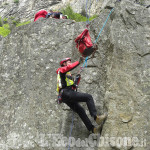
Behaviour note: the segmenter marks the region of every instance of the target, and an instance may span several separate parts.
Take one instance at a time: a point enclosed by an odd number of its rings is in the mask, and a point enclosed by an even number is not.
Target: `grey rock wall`
[[[5,150],[45,150],[52,149],[56,150],[61,149],[68,149],[64,147],[58,147],[53,142],[62,136],[69,137],[70,128],[72,116],[72,112],[68,107],[63,104],[59,105],[55,102],[57,98],[56,87],[56,70],[59,66],[59,61],[63,58],[72,56],[73,61],[78,60],[80,55],[75,47],[74,38],[85,29],[85,23],[76,23],[70,20],[65,20],[45,19],[41,18],[36,23],[32,23],[15,29],[8,37],[0,39],[0,120],[0,149]],[[92,94],[99,114],[104,112],[108,112],[108,118],[105,123],[102,132],[102,137],[131,137],[136,137],[145,144],[136,145],[132,143],[131,146],[123,147],[116,145],[111,141],[105,143],[102,148],[91,144],[85,145],[84,142],[90,135],[78,116],[75,113],[74,127],[71,135],[77,139],[84,140],[81,146],[70,148],[74,150],[80,149],[107,150],[120,149],[149,150],[150,144],[149,122],[150,84],[150,67],[149,63],[150,55],[150,10],[135,4],[130,1],[123,1],[120,3],[116,4],[115,10],[111,15],[97,43],[99,48],[93,59],[88,61],[88,66],[83,70],[79,91]],[[103,9],[99,17],[92,21],[89,29],[93,42],[96,38],[111,9]],[[90,116],[86,105],[82,104],[94,125],[95,123]],[[76,73],[80,69],[79,67],[72,73]]]
[[[39,10],[44,9],[48,11],[50,9],[54,9],[52,10],[58,11],[62,10],[64,8],[69,5],[71,6],[74,12],[79,13],[85,14],[86,8],[90,16],[97,14],[98,15],[100,14],[102,9],[114,7],[114,3],[120,0],[81,0],[43,0],[45,1],[37,0],[29,0],[31,1],[25,0],[19,0],[18,3],[14,3],[14,0],[3,0],[1,1],[0,2],[0,16],[4,18],[9,18],[13,16],[14,17],[17,19],[20,19],[20,21],[33,20],[34,18],[34,16]],[[143,7],[150,5],[149,0],[130,0],[133,2],[138,5],[143,5]],[[124,1],[126,0],[121,0]],[[87,8],[86,6],[87,3]]]

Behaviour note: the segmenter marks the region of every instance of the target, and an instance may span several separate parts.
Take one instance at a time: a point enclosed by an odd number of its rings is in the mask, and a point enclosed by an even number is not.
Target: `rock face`
[[[117,1],[122,1],[120,0],[78,0],[36,0],[29,1],[27,0],[3,0],[1,1],[0,2],[0,16],[3,18],[7,18],[14,17],[20,19],[20,21],[31,20],[33,20],[34,17],[33,17],[38,11],[42,9],[49,10],[49,9],[58,10],[58,11],[65,7],[69,5],[71,6],[74,12],[78,13],[85,14],[86,8],[88,12],[89,16],[97,14],[98,15],[100,14],[102,9],[108,7],[114,7],[114,3]],[[150,5],[149,0],[131,0],[132,2],[145,6]],[[87,4],[87,8],[86,6]]]
[[[59,61],[63,58],[71,56],[73,61],[77,60],[80,56],[75,47],[74,39],[82,32],[85,27],[85,23],[76,23],[70,20],[61,20],[49,19],[47,20],[42,18],[36,22],[17,28],[7,38],[0,38],[0,85],[1,83],[0,92],[0,149],[3,150],[49,150],[67,149],[64,144],[69,136],[72,117],[72,112],[68,107],[63,104],[59,105],[55,102],[57,98],[56,87],[56,70],[59,66]],[[92,94],[98,111],[98,113],[108,112],[108,117],[103,127],[102,134],[105,144],[102,139],[96,139],[99,145],[94,145],[95,136],[90,136],[87,130],[79,118],[75,113],[74,120],[74,126],[72,134],[76,141],[76,145],[70,148],[74,150],[79,149],[85,150],[95,150],[99,149],[108,150],[118,149],[123,150],[131,149],[138,150],[149,150],[150,144],[150,129],[149,125],[150,117],[150,111],[149,107],[150,103],[150,66],[149,62],[150,56],[150,9],[145,8],[130,1],[123,1],[116,4],[115,8],[108,21],[100,37],[97,42],[99,48],[93,59],[88,61],[88,66],[84,69],[80,86],[79,91],[85,92]],[[104,9],[98,18],[91,22],[90,29],[90,34],[93,41],[97,38],[98,34],[111,9]],[[125,144],[124,139],[127,137],[132,140],[132,143]],[[90,116],[86,105],[82,105],[86,110],[90,118]],[[79,68],[75,69],[76,74]]]

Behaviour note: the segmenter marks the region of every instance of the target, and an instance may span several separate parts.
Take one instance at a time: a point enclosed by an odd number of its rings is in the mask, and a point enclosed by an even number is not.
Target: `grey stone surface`
[[[60,138],[64,140],[60,135],[69,137],[70,128],[72,116],[72,112],[68,107],[63,104],[59,105],[55,102],[57,98],[56,87],[56,70],[59,66],[59,62],[62,58],[71,56],[73,61],[78,60],[80,55],[75,47],[74,39],[82,32],[85,27],[85,23],[76,23],[71,20],[61,20],[49,19],[47,20],[42,18],[36,22],[14,29],[12,33],[7,37],[0,40],[0,121],[0,149],[3,150],[63,150],[67,147],[57,147],[59,140],[57,145],[53,145],[56,139]],[[85,140],[71,149],[76,150],[80,149],[85,150],[109,150],[118,149],[123,150],[127,149],[142,150],[149,150],[150,144],[149,121],[150,105],[150,67],[149,63],[150,55],[150,14],[149,10],[142,6],[136,4],[130,1],[123,1],[117,4],[97,42],[99,48],[93,59],[88,61],[88,65],[82,73],[82,79],[80,84],[79,91],[85,92],[92,94],[97,107],[98,113],[108,112],[108,118],[105,123],[102,132],[102,137],[105,137],[106,142],[103,147],[92,146],[93,143],[86,145],[84,141],[91,136],[78,116],[75,113],[74,127],[71,135],[77,139]],[[96,38],[111,9],[103,9],[99,17],[92,21],[89,29],[93,42]],[[133,143],[127,147],[119,147],[119,144],[113,145],[113,140],[107,143],[108,137],[137,137],[141,142],[139,146]],[[145,138],[147,145],[141,145]],[[83,105],[86,110],[89,117],[90,117],[87,107]],[[78,68],[72,73],[75,73],[80,69]],[[96,123],[90,118],[94,124]]]
[[[93,15],[97,14],[98,15],[100,14],[102,9],[106,8],[110,8],[115,6],[115,2],[120,0],[117,0],[76,0],[43,0],[45,1],[37,0],[30,0],[32,1],[24,0],[23,1],[19,0],[19,3],[14,3],[14,0],[3,0],[0,4],[0,16],[5,18],[5,17],[9,18],[13,16],[14,17],[17,19],[20,19],[20,21],[32,20],[35,18],[33,17],[39,10],[43,9],[47,10],[52,9],[56,11],[59,11],[69,5],[71,6],[74,12],[79,13],[85,13],[86,9],[86,4],[87,2],[87,7],[88,15],[90,11],[90,16]],[[138,3],[135,5],[143,5],[143,7],[150,5],[149,0],[137,0],[139,1],[134,0],[130,0],[131,2],[136,3]],[[121,0],[124,1],[126,0]]]

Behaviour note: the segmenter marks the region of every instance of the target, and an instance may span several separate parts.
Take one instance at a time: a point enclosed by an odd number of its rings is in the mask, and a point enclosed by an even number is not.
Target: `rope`
[[[88,25],[89,23],[90,14],[91,6],[91,0],[90,1],[89,11],[88,20]]]
[[[105,26],[111,14],[114,9],[114,7],[110,12],[104,24],[103,25],[103,26],[100,31],[99,34],[94,43],[96,44],[97,41],[99,37]],[[86,57],[86,58],[83,65],[81,69],[82,72],[83,70],[83,69],[85,66],[85,64],[87,68],[87,63],[88,57]]]
[[[94,42],[96,44],[97,41],[99,37],[105,26],[111,14],[114,9],[113,7],[109,14],[104,24],[103,25],[103,26],[100,31],[98,36]],[[86,57],[86,58],[82,67],[80,69],[82,70],[79,72],[82,72],[86,64],[86,68],[87,66],[87,61],[89,57]],[[88,1],[89,0],[87,0],[87,1]]]
[[[99,37],[105,26],[111,14],[114,9],[113,7],[109,14],[104,24],[103,25],[103,26],[100,31],[98,36],[94,42],[95,43],[96,43]]]
[[[68,150],[70,150],[70,138],[72,133],[73,127],[74,115],[74,111],[72,114],[72,121],[70,133],[69,137]],[[98,38],[99,38],[100,35],[106,24],[108,20],[110,15],[112,12],[114,8],[113,8],[110,12],[101,30],[100,31],[99,35],[98,36],[94,43],[96,43]],[[89,57],[87,56],[85,59],[85,60],[82,67],[79,69],[81,69],[80,74],[82,72],[86,64],[86,68],[87,66],[87,61]],[[88,0],[86,0],[86,23],[88,26],[89,22],[89,16],[88,16],[87,15],[87,8]],[[91,0],[90,1],[90,6],[91,8]],[[90,16],[90,9],[89,10],[89,14]],[[87,18],[88,18],[88,22],[87,23]]]
[[[85,67],[85,63],[87,68],[87,65],[88,55],[85,59],[84,63],[82,67],[83,68]]]
[[[90,5],[89,8],[89,14],[88,11],[88,0],[86,0],[86,25],[88,28],[90,15],[91,4],[91,0],[90,0],[89,5]]]
[[[70,132],[69,137],[68,146],[68,150],[70,150],[70,139],[72,132],[73,128],[74,116],[74,112],[72,112],[72,120]]]
[[[88,16],[87,9],[88,0],[86,0],[86,26],[88,24],[87,20]]]

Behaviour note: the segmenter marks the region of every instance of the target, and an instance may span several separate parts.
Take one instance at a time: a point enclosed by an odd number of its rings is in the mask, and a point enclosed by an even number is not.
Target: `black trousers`
[[[64,90],[63,88],[62,98],[62,102],[66,103],[69,107],[79,115],[82,120],[89,131],[91,131],[92,130],[94,126],[93,126],[84,109],[79,103],[80,102],[86,102],[88,108],[91,116],[94,117],[98,114],[97,113],[94,102],[93,98],[90,94],[82,93],[77,92],[71,89],[69,89],[65,88]]]

